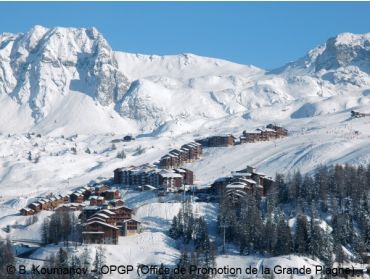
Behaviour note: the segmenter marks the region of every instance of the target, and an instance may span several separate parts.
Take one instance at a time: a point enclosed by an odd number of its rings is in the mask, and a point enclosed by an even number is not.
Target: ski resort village
[[[128,236],[140,232],[140,222],[133,217],[133,209],[125,206],[122,197],[122,191],[129,190],[152,193],[158,197],[166,197],[170,193],[186,193],[192,190],[192,194],[201,192],[207,200],[219,201],[220,193],[225,193],[234,199],[249,193],[265,196],[269,187],[273,184],[273,179],[255,171],[255,168],[248,166],[245,170],[233,172],[231,177],[219,178],[210,186],[199,189],[194,183],[194,172],[181,166],[202,158],[203,147],[226,147],[230,145],[250,143],[258,141],[267,141],[288,136],[288,131],[284,128],[271,124],[265,129],[261,129],[248,133],[244,131],[238,143],[234,140],[237,138],[230,134],[213,136],[185,144],[179,149],[173,149],[156,163],[147,163],[140,166],[132,166],[114,169],[113,179],[91,186],[83,186],[67,193],[51,194],[40,199],[36,199],[25,208],[20,209],[20,214],[24,216],[33,216],[42,211],[52,211],[62,217],[72,212],[78,213],[78,226],[81,231],[80,242],[87,244],[118,244],[118,236]],[[132,139],[124,136],[123,141],[129,141]],[[48,234],[44,231],[44,237],[48,238]],[[47,244],[47,239],[42,241]]]
[[[0,37],[0,278],[282,278],[370,278],[370,107],[369,34],[343,33],[331,38],[296,61],[273,70],[190,54],[163,56],[134,54],[113,50],[104,36],[95,28],[50,28],[35,26],[26,33],[3,33]]]

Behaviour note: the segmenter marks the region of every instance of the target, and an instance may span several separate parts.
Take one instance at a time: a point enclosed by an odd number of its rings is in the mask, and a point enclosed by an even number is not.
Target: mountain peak
[[[327,71],[342,71],[349,67],[358,71],[370,74],[370,69],[369,65],[370,57],[370,33],[360,34],[347,33],[342,33],[330,38],[323,44],[309,51],[307,55],[280,68],[274,70],[269,73],[274,74],[299,75],[325,75]]]
[[[33,116],[36,121],[45,117],[52,108],[54,103],[63,95],[67,95],[72,91],[78,91],[90,96],[105,106],[113,103],[124,94],[128,87],[128,82],[125,76],[120,72],[113,52],[108,43],[96,28],[70,28],[62,27],[48,28],[37,25],[26,33],[0,37],[0,57],[7,58],[0,61],[0,68],[5,70],[0,72],[0,94],[8,94],[20,104],[29,104]]]
[[[353,45],[368,47],[370,46],[370,33],[358,34],[351,33],[347,32],[343,33],[341,33],[334,37],[334,43],[336,46],[343,45]]]

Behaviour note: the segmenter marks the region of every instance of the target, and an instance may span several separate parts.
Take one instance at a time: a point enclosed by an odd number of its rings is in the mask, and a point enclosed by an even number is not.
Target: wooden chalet
[[[31,209],[36,213],[39,212],[42,210],[41,206],[42,205],[36,202],[32,203],[27,207]]]
[[[269,129],[274,129],[272,130],[276,131],[276,135],[279,139],[279,137],[284,137],[288,136],[288,130],[283,127],[272,124],[269,124],[265,127]]]
[[[108,209],[116,214],[115,215],[116,222],[122,221],[124,220],[131,219],[133,210],[130,208],[123,206],[119,206],[119,207]]]
[[[69,203],[61,205],[54,210],[58,212],[63,212],[63,211],[67,212],[78,211],[82,210],[82,208],[81,204],[77,203]]]
[[[99,211],[103,209],[103,207],[101,206],[87,206],[82,209],[82,214],[80,215],[86,219],[86,220]]]
[[[95,191],[94,189],[95,195],[100,196],[105,193],[105,192],[109,190],[109,187],[105,185],[102,185],[95,187]]]
[[[129,236],[137,234],[140,229],[140,227],[141,223],[138,221],[134,219],[128,219],[119,224],[118,226],[120,229],[120,235],[123,236]]]
[[[119,231],[120,231],[118,227],[104,222],[95,220],[96,221],[87,222],[84,226],[84,230],[82,233],[83,239],[83,243],[88,244],[118,244]]]
[[[102,196],[94,196],[96,195],[89,197],[89,205],[92,206],[101,206],[105,205],[106,201],[104,197]]]
[[[243,137],[245,137],[245,139],[240,139],[240,142],[243,143],[252,143],[257,141],[261,141],[261,133],[258,131],[257,130],[253,131],[245,131],[247,130],[243,131]]]
[[[92,219],[96,218],[100,219],[109,224],[114,224],[112,225],[116,224],[116,222],[115,215],[109,215],[100,211],[96,213],[89,218],[88,221]]]
[[[121,197],[121,192],[119,190],[115,189],[109,189],[111,190],[107,190],[104,194],[105,200],[107,200],[120,199]]]
[[[23,216],[30,216],[35,214],[35,211],[34,210],[27,207],[26,208],[22,208],[20,211],[20,214]]]
[[[234,195],[241,198],[241,190],[245,193],[255,193],[261,196],[265,196],[269,193],[274,182],[272,178],[268,177],[264,174],[256,171],[255,167],[247,166],[246,168],[241,170],[232,172],[230,176],[226,177],[222,177],[218,179],[211,185],[211,189],[216,193],[221,196],[226,193],[230,196]]]
[[[82,203],[85,199],[84,194],[80,192],[75,192],[71,194],[70,197],[70,201],[73,203]]]
[[[42,199],[37,202],[40,204],[41,208],[41,210],[48,210],[52,208],[51,205],[51,203],[49,199]]]
[[[111,207],[113,208],[123,206],[124,204],[123,200],[121,199],[112,199],[114,200],[109,200],[108,203],[108,208]]]

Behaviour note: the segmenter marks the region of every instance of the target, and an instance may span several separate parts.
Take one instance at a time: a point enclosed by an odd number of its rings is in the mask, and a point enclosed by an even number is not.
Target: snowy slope
[[[103,36],[95,28],[47,28],[36,26],[24,34],[0,34],[0,106],[7,109],[0,111],[0,131],[4,133],[34,131],[43,133],[62,132],[66,134],[101,132],[179,134],[197,129],[207,122],[241,113],[253,119],[268,118],[259,112],[272,107],[286,118],[302,118],[330,114],[358,106],[368,105],[370,85],[368,61],[370,56],[369,45],[369,34],[359,35],[343,33],[312,50],[301,59],[276,70],[268,72],[253,66],[241,65],[223,60],[187,54],[164,56],[132,54],[113,51]]]

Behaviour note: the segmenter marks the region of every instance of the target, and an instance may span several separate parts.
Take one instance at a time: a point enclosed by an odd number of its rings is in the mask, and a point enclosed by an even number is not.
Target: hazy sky
[[[221,58],[244,64],[250,64],[269,69],[277,67],[302,56],[310,49],[324,42],[330,37],[342,32],[365,33],[370,31],[370,2],[226,2],[36,2],[0,2],[0,32],[24,32],[37,24],[49,27],[60,26],[87,27],[95,26],[105,37],[115,50],[148,54],[167,54],[190,53],[206,56]]]

